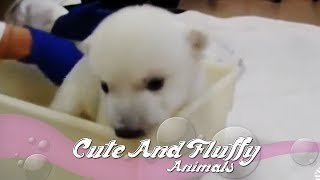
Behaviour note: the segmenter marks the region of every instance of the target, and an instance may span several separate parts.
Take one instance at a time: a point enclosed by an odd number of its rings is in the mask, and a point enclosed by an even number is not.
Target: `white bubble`
[[[213,141],[217,141],[216,147],[217,146],[225,146],[230,144],[234,144],[234,143],[238,138],[242,137],[246,138],[248,137],[252,138],[252,142],[248,145],[251,146],[260,146],[260,144],[258,140],[254,134],[250,131],[244,128],[240,127],[228,127],[218,132],[212,139]],[[239,165],[239,161],[235,161],[235,162],[231,161],[228,163],[234,163],[234,168],[233,172],[229,173],[219,173],[222,177],[232,179],[240,179],[249,176],[257,167],[259,165],[260,159],[261,154],[259,153],[256,157],[254,161],[248,165],[244,167],[243,167]],[[236,156],[237,152],[238,152],[240,148],[238,145],[236,153],[232,157]],[[242,154],[242,156],[245,152],[245,150]]]
[[[319,153],[319,149],[317,143],[316,144],[313,140],[305,138],[303,138],[294,142],[294,143],[291,148],[291,156],[294,161],[298,164],[303,166],[307,166],[312,164],[315,163],[318,157]]]
[[[174,117],[166,120],[159,126],[157,133],[157,140],[159,145],[164,146],[178,145],[180,141],[185,141],[186,143],[191,140],[196,138],[196,132],[194,127],[191,122],[183,118],[179,117]],[[191,150],[185,147],[181,150],[181,154],[188,154]]]
[[[14,157],[18,157],[19,155],[19,153],[15,153],[14,156]]]
[[[124,155],[123,159],[124,157],[124,160],[129,160],[131,158],[127,155]]]
[[[21,168],[23,167],[24,163],[24,161],[23,160],[19,160],[17,163],[17,166]]]
[[[49,145],[48,141],[44,140],[40,141],[38,145],[38,149],[42,151],[48,151],[49,149]]]
[[[27,180],[43,180],[47,179],[52,169],[52,165],[50,164],[45,156],[40,154],[35,154],[30,156],[26,159],[23,167],[25,171],[25,173]]]
[[[201,134],[199,135],[198,136],[199,139],[204,139],[206,137],[202,134]]]
[[[30,137],[28,140],[28,141],[30,144],[34,144],[35,142],[35,138],[34,137]]]
[[[179,117],[174,117],[166,120],[159,126],[157,133],[157,139],[159,144],[162,145],[175,145],[179,143],[181,141],[188,141],[195,138],[196,137],[196,133],[194,128],[191,122],[183,118]]]

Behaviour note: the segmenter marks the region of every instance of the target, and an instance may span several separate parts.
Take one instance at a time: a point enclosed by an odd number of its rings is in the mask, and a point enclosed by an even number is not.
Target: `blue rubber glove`
[[[93,31],[103,19],[111,14],[112,12],[104,9],[102,8],[100,3],[88,3],[90,4],[80,5],[75,7],[70,10],[69,13],[58,18],[53,26],[52,31],[53,34],[69,39],[81,41],[83,40],[93,32]]]
[[[57,85],[61,84],[66,76],[71,70],[77,62],[81,59],[83,55],[77,48],[73,42],[53,35],[49,33],[39,30],[33,28],[29,28],[32,36],[32,49],[30,55],[23,60],[22,62],[33,64],[37,65],[39,68],[51,81]]]

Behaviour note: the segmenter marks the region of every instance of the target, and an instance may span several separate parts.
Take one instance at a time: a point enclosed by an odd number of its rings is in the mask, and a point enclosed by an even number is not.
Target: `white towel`
[[[245,72],[237,84],[233,110],[230,114],[228,121],[228,126],[239,126],[244,127],[252,131],[258,138],[261,144],[291,140],[297,140],[301,138],[308,138],[320,142],[320,28],[317,26],[258,17],[252,17],[218,18],[196,12],[190,11],[179,15],[179,18],[190,25],[200,27],[211,33],[211,42],[216,43],[222,42],[226,46],[236,55],[243,60],[245,67]],[[265,180],[282,179],[299,180],[316,179],[313,174],[320,165],[320,159],[315,163],[309,166],[301,166],[293,161],[290,154],[261,161],[259,167],[249,176],[242,179],[247,180]],[[211,174],[203,178],[204,180],[217,179],[225,179],[216,174]],[[210,49],[211,53],[217,53],[220,57],[219,52],[214,49]]]

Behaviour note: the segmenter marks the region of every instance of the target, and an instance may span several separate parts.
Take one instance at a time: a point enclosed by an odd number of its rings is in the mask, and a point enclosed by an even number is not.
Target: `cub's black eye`
[[[101,82],[101,88],[104,92],[104,93],[108,94],[109,92],[109,88],[107,83],[105,82]]]
[[[151,91],[157,91],[161,90],[164,85],[164,78],[151,78],[153,79],[149,79],[146,84],[146,89],[150,90]]]

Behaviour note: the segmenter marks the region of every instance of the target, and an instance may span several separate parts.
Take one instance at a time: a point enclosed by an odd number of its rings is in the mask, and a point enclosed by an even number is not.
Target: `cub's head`
[[[114,128],[117,135],[121,137],[131,138],[142,135],[153,126],[160,123],[174,114],[177,110],[197,96],[203,88],[203,71],[201,59],[201,55],[207,44],[207,37],[201,32],[186,26],[177,20],[173,14],[161,9],[149,6],[138,6],[126,8],[115,13],[106,19],[100,24],[92,35],[84,42],[88,48],[86,54],[89,60],[90,67],[100,80],[100,102],[97,121],[101,123],[107,123]]]

